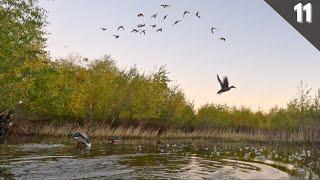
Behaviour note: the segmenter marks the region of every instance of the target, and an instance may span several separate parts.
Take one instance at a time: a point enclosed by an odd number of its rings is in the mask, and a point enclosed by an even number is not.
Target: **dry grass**
[[[106,137],[110,136],[129,137],[146,137],[150,138],[159,136],[158,130],[146,130],[141,127],[142,126],[125,128],[123,127],[112,128],[108,125],[103,124],[101,125],[95,125],[89,124],[82,127],[68,124],[69,125],[59,126],[50,124],[48,125],[35,125],[30,123],[26,123],[23,125],[16,125],[14,129],[13,127],[12,134],[15,135],[23,134],[26,135],[51,136],[55,136],[59,137],[68,135],[69,131],[77,131],[84,132],[88,133],[91,137]]]
[[[266,131],[258,130],[251,132],[235,132],[231,130],[198,130],[191,132],[185,132],[177,130],[169,130],[159,134],[159,130],[150,130],[146,129],[141,126],[135,127],[131,127],[127,128],[123,127],[112,128],[108,125],[105,124],[99,125],[88,124],[82,127],[69,124],[64,126],[50,125],[37,125],[35,128],[35,124],[27,123],[25,125],[15,126],[12,132],[13,135],[17,135],[22,134],[26,135],[49,136],[54,136],[61,137],[66,136],[71,131],[75,131],[86,132],[92,137],[101,137],[116,136],[126,138],[217,138],[226,140],[237,141],[241,141],[245,140],[250,141],[267,141],[290,142],[309,142],[316,143],[320,142],[320,139],[315,137],[310,136],[306,136],[306,132],[301,132],[291,133],[284,131]]]
[[[294,132],[278,131],[279,132],[267,131],[257,130],[253,132],[235,132],[228,130],[221,131],[219,130],[211,130],[207,131],[196,131],[190,132],[172,131],[168,131],[162,134],[161,137],[168,138],[217,138],[226,140],[237,141],[266,141],[285,142],[293,142],[291,143],[298,142],[320,143],[320,138],[315,138],[311,136],[306,136],[306,132],[298,132],[292,133]]]

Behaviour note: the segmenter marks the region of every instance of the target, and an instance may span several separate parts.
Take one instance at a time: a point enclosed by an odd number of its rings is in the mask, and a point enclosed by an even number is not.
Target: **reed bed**
[[[24,128],[20,126],[16,126],[12,131],[11,135],[14,136],[24,135],[41,136],[45,136],[62,137],[67,136],[70,131],[74,131],[87,132],[91,137],[96,138],[118,137],[127,138],[162,138],[166,139],[170,138],[177,139],[181,138],[186,139],[195,139],[199,138],[228,140],[229,141],[263,141],[282,142],[297,143],[301,142],[316,143],[320,143],[320,137],[316,136],[309,136],[315,133],[309,132],[301,132],[271,131],[261,130],[236,132],[232,129],[228,130],[202,130],[186,131],[171,129],[161,132],[158,130],[151,129],[147,129],[142,126],[132,127],[123,127],[121,126],[112,128],[110,125],[88,125],[80,127],[80,126],[71,125],[59,126],[51,124],[49,125],[39,125],[35,127],[30,123],[23,126]]]
[[[197,130],[192,132],[172,131],[165,132],[164,134],[160,135],[160,137],[169,138],[217,138],[225,140],[236,141],[263,141],[286,142],[305,142],[316,143],[320,142],[320,138],[313,138],[307,137],[306,138],[305,133],[300,132],[290,133],[284,131],[276,132],[271,132],[259,130],[251,132],[236,132],[225,130],[227,131],[215,130],[211,130],[205,131]]]
[[[130,137],[131,138],[145,137],[146,138],[153,138],[158,137],[159,131],[157,130],[151,130],[146,129],[141,126],[135,127],[127,127],[129,128],[122,127],[112,128],[108,125],[96,125],[92,126],[88,125],[80,127],[80,126],[71,125],[59,126],[51,124],[49,125],[39,125],[35,127],[29,123],[26,125],[20,126],[16,125],[12,130],[11,135],[16,136],[21,135],[44,136],[51,136],[60,137],[67,136],[69,132],[73,131],[86,132],[92,137],[103,137],[116,136],[126,138]]]

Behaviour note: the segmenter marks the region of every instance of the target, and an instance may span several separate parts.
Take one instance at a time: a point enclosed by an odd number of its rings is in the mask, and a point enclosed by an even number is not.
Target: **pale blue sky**
[[[314,47],[262,0],[248,0],[244,1],[234,0],[172,0],[168,1],[158,0],[58,0],[52,1],[40,0],[41,6],[48,10],[48,18],[49,24],[46,29],[51,33],[48,37],[48,49],[53,57],[64,57],[76,52],[85,57],[96,58],[109,53],[121,67],[129,67],[136,64],[139,69],[147,73],[162,65],[166,65],[174,84],[178,84],[184,91],[188,99],[195,102],[196,107],[208,103],[220,103],[239,106],[244,105],[255,109],[260,108],[266,110],[276,105],[283,106],[295,95],[299,82],[303,79],[311,88],[320,88],[320,52]],[[156,23],[163,27],[163,33],[155,33],[147,26],[146,36],[124,32],[116,32],[116,28],[120,25],[124,25],[127,31],[139,23],[153,24],[155,22],[149,17],[156,12],[161,19],[165,14],[169,15],[165,22],[158,19]],[[220,96],[215,93],[220,89],[215,74],[228,75],[232,85],[238,88]],[[176,26],[171,26],[175,20],[181,18],[184,10],[188,10],[192,13],[185,18]],[[210,32],[211,25],[220,29],[214,37]],[[162,11],[159,5],[167,2],[171,7]],[[216,39],[221,35],[227,38],[226,43]],[[146,17],[142,19],[137,18],[137,13],[143,12]],[[197,19],[194,15],[196,11],[200,11],[201,20]],[[118,34],[122,36],[117,40],[113,38],[111,34]],[[98,28],[108,26],[108,31],[103,32]]]

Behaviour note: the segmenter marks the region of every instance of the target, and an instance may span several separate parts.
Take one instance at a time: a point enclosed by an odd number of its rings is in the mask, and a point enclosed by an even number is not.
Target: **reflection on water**
[[[78,149],[74,143],[68,139],[37,138],[17,139],[11,138],[4,144],[0,144],[0,177],[7,177],[27,179],[68,179],[91,178],[99,178],[104,179],[109,177],[129,179],[134,178],[153,178],[167,178],[172,177],[180,179],[199,179],[203,178],[224,179],[290,179],[294,178],[299,179],[303,178],[314,179],[319,179],[320,170],[318,146],[300,145],[290,145],[247,143],[226,142],[207,140],[124,140],[119,144],[108,144],[106,140],[95,140],[91,149]]]

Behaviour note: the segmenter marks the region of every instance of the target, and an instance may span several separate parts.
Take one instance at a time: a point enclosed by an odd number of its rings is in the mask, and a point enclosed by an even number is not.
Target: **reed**
[[[25,126],[24,127],[22,132],[21,127],[16,126],[13,130],[11,135],[16,136],[24,135],[43,136],[49,136],[62,137],[66,136],[70,131],[74,131],[87,132],[91,137],[96,138],[106,138],[111,136],[115,136],[125,138],[172,138],[177,139],[181,138],[185,139],[187,138],[192,139],[199,138],[218,139],[232,141],[265,141],[282,142],[297,143],[301,142],[316,143],[320,143],[320,137],[316,136],[306,136],[306,133],[298,131],[297,132],[277,131],[260,130],[236,132],[232,129],[226,130],[203,130],[185,131],[173,129],[168,130],[160,133],[160,131],[152,129],[147,129],[142,126],[132,127],[125,127],[121,126],[113,128],[109,125],[87,125],[82,127],[73,125],[58,126],[53,124],[47,125],[38,125],[35,129],[33,125],[30,124]]]
[[[98,124],[92,126],[88,125],[82,127],[74,125],[57,126],[52,124],[44,125],[39,125],[35,127],[35,125],[29,122],[22,126],[14,126],[11,133],[12,136],[26,135],[39,136],[53,136],[60,137],[67,136],[70,131],[74,131],[87,132],[92,137],[103,137],[116,136],[126,138],[139,138],[137,137],[153,138],[158,137],[158,130],[145,129],[140,126],[136,127],[124,127],[120,126],[112,129],[109,125],[96,125]]]

